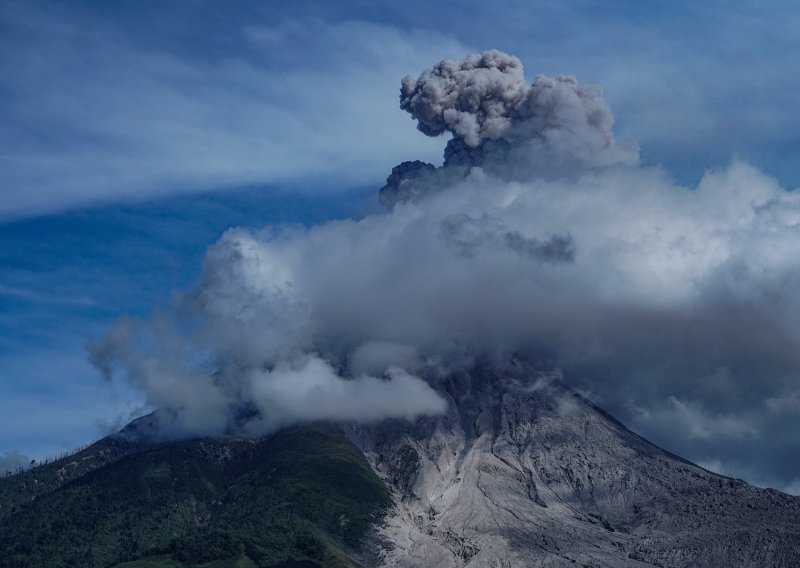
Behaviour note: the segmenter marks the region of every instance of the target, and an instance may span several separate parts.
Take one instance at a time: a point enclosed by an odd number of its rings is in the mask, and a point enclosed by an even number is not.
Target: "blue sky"
[[[186,289],[198,278],[205,248],[230,226],[258,227],[266,223],[316,223],[341,216],[362,214],[372,208],[372,189],[354,188],[337,195],[315,196],[293,193],[281,188],[251,187],[216,193],[160,198],[155,201],[77,208],[61,213],[10,220],[0,225],[2,279],[0,302],[0,455],[11,450],[38,457],[60,453],[118,427],[142,410],[140,398],[134,392],[102,380],[88,363],[85,348],[87,339],[101,336],[116,317],[124,313],[145,318],[154,308],[169,307],[172,290]]]
[[[397,103],[400,77],[420,71],[441,59],[497,47],[521,58],[529,81],[537,74],[575,74],[582,83],[600,83],[617,119],[617,140],[638,142],[644,164],[659,164],[680,183],[694,184],[706,169],[728,165],[735,155],[755,165],[789,189],[800,186],[800,113],[796,112],[800,81],[800,8],[789,2],[413,2],[83,2],[0,2],[0,334],[0,455],[13,450],[38,458],[90,441],[140,409],[136,394],[102,381],[86,362],[85,341],[102,333],[121,312],[145,315],[197,280],[204,251],[227,227],[288,223],[312,224],[335,218],[359,216],[375,209],[374,195],[393,165],[410,158],[440,163],[445,140],[422,137]]]

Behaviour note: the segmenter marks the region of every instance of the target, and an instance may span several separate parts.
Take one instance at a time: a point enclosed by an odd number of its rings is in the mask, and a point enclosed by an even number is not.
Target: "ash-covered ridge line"
[[[511,360],[505,364],[479,365],[455,373],[439,385],[449,405],[446,415],[421,419],[413,424],[395,421],[372,426],[351,425],[347,431],[393,491],[396,506],[368,543],[380,550],[374,565],[397,567],[551,567],[588,566],[630,568],[650,566],[693,567],[795,566],[800,557],[800,498],[753,487],[741,481],[711,473],[644,440],[594,405],[564,388],[555,377],[541,374],[525,362]]]

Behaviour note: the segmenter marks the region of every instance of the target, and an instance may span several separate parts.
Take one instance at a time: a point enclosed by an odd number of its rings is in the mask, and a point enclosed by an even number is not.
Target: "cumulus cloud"
[[[306,356],[297,361],[280,363],[270,371],[258,370],[252,371],[248,378],[251,399],[259,411],[259,419],[247,427],[258,432],[301,420],[309,421],[322,419],[341,420],[374,421],[387,418],[405,418],[411,420],[421,415],[441,414],[446,409],[445,402],[430,387],[427,383],[398,367],[391,367],[386,370],[387,380],[365,375],[358,375],[351,380],[342,380],[329,363],[315,356]]]
[[[260,435],[290,424],[320,420],[371,422],[387,418],[413,418],[445,412],[446,404],[427,382],[409,372],[416,368],[416,355],[412,347],[380,343],[367,343],[355,350],[348,375],[344,378],[330,362],[311,352],[305,352],[296,346],[290,350],[269,343],[270,336],[249,336],[257,331],[244,323],[236,305],[228,313],[234,320],[214,330],[212,359],[204,360],[200,354],[212,334],[207,328],[197,341],[178,335],[170,323],[157,315],[145,323],[122,317],[104,338],[88,343],[90,362],[109,380],[118,373],[145,394],[147,400],[156,410],[159,435],[166,438],[230,433]],[[223,321],[218,312],[215,319],[210,313],[204,325]],[[244,324],[243,334],[230,331],[237,323]],[[252,337],[250,342],[239,343],[244,336]],[[265,339],[262,350],[255,349]]]
[[[561,369],[565,383],[591,393],[605,407],[672,449],[707,450],[707,460],[730,459],[736,446],[756,449],[791,402],[777,402],[800,383],[800,260],[800,198],[745,162],[734,161],[725,169],[708,171],[696,188],[678,186],[659,168],[637,166],[634,154],[613,144],[611,115],[597,88],[582,88],[572,78],[540,79],[525,87],[519,62],[496,51],[457,62],[443,62],[417,80],[403,80],[403,103],[419,120],[425,133],[451,132],[453,144],[477,157],[467,168],[451,154],[442,167],[411,166],[417,189],[412,198],[396,198],[385,213],[306,228],[231,229],[208,251],[199,285],[179,299],[176,313],[181,343],[192,356],[176,362],[173,347],[164,355],[143,349],[130,359],[131,338],[114,350],[116,366],[139,382],[152,401],[182,415],[189,429],[205,414],[224,416],[214,430],[237,422],[260,431],[293,421],[318,418],[372,420],[390,416],[412,417],[442,411],[432,366],[441,364],[443,353],[466,353],[475,358],[510,352],[524,354],[543,369]],[[766,470],[788,483],[795,460],[761,454]],[[800,456],[800,440],[795,436],[776,442],[782,450]],[[196,398],[218,401],[221,412],[191,401]]]
[[[736,163],[725,171],[709,173],[697,189],[675,187],[658,169],[613,169],[589,172],[577,179],[510,182],[490,177],[464,181],[447,191],[396,207],[391,213],[300,230],[257,232],[230,230],[208,254],[204,279],[188,302],[215,321],[214,330],[230,329],[245,357],[282,357],[294,348],[328,350],[341,359],[364,343],[378,341],[414,346],[423,357],[456,341],[478,351],[501,347],[528,350],[579,370],[585,365],[609,375],[614,365],[623,385],[637,372],[681,387],[702,379],[693,389],[732,397],[744,382],[741,373],[769,367],[776,386],[788,380],[797,363],[795,315],[798,307],[790,285],[797,272],[791,251],[797,244],[797,198],[746,164]]]

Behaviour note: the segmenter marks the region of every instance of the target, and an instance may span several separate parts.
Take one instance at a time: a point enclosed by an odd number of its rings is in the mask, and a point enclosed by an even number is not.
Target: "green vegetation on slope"
[[[0,517],[0,566],[62,567],[69,566],[137,568],[191,566],[211,568],[263,566],[306,567],[355,566],[346,552],[355,548],[369,527],[380,519],[390,501],[386,488],[369,466],[362,454],[331,424],[289,429],[259,440],[198,440],[171,444],[127,456],[73,480]]]
[[[66,457],[43,464],[12,476],[0,478],[0,519],[4,518],[38,497],[50,493],[69,481],[76,479],[95,469],[102,467],[127,455],[142,450],[144,446],[139,442],[120,436],[110,436]]]

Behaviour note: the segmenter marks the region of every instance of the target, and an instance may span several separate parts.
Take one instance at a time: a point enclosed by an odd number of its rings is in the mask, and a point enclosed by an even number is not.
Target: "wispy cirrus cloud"
[[[352,20],[333,23],[295,20],[250,22],[233,29],[236,54],[207,54],[170,48],[153,49],[148,42],[93,14],[6,3],[0,22],[8,32],[3,35],[2,87],[6,103],[0,113],[0,180],[6,192],[0,203],[0,219],[88,204],[260,183],[292,182],[301,185],[315,182],[317,191],[334,191],[357,184],[378,182],[397,157],[414,149],[432,157],[440,152],[439,141],[418,141],[412,123],[395,107],[396,77],[422,65],[433,54],[460,54],[467,48],[448,35]],[[389,128],[393,136],[380,136]]]

